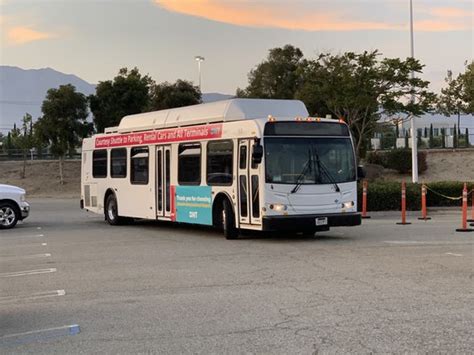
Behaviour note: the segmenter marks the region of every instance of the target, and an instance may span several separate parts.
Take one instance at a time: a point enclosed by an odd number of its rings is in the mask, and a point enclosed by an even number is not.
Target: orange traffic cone
[[[406,185],[405,181],[402,182],[401,195],[401,214],[402,220],[401,222],[397,222],[397,224],[402,225],[408,225],[412,223],[406,221]]]
[[[462,224],[461,228],[456,229],[456,232],[474,232],[474,229],[470,228],[467,227],[467,206],[468,196],[467,185],[465,182],[464,185],[462,199]]]

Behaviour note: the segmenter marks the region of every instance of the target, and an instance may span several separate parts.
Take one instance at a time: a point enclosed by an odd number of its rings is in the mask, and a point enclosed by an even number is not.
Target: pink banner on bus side
[[[222,137],[222,125],[221,123],[215,124],[196,126],[176,128],[136,133],[107,135],[105,136],[95,138],[95,148],[104,148],[124,146],[135,145],[160,144],[165,143],[196,140],[218,138]]]

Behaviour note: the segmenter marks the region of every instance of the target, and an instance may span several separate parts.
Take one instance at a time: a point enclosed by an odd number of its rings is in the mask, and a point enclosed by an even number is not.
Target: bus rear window
[[[92,172],[93,177],[96,178],[103,178],[107,177],[107,150],[103,149],[105,150],[97,150],[93,151]]]

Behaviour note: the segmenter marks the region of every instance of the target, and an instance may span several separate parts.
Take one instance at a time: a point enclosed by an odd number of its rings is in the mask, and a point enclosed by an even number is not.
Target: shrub
[[[411,149],[395,149],[385,153],[386,155],[385,162],[386,166],[384,167],[396,170],[401,174],[405,174],[411,171],[412,164],[411,153]],[[427,170],[426,152],[418,152],[418,172],[421,173]]]
[[[368,152],[365,159],[368,164],[369,164],[382,165],[380,166],[386,167],[386,163],[385,159],[386,155],[385,154],[381,152],[371,151],[372,152]]]
[[[367,209],[371,211],[401,210],[401,184],[397,182],[375,182],[369,184],[368,188]],[[433,182],[426,185],[431,189],[442,195],[453,197],[458,197],[462,195],[463,186],[463,182]],[[407,210],[420,210],[421,206],[421,184],[417,184],[407,183]],[[461,206],[461,200],[452,200],[448,199],[428,190],[427,195],[427,207]],[[361,210],[362,192],[362,184],[358,183],[358,198],[359,210]],[[470,190],[474,188],[474,183],[470,183],[467,188]]]

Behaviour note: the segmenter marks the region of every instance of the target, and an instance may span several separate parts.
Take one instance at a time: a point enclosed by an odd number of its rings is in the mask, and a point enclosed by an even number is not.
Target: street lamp
[[[417,150],[417,141],[416,136],[417,134],[415,124],[415,117],[416,116],[412,115],[411,120],[411,132],[412,154],[412,182],[417,184],[418,180],[418,171]],[[413,18],[413,0],[410,0],[410,27],[411,49],[411,56],[414,60],[414,41]],[[413,105],[415,101],[415,96],[412,92],[411,101]],[[414,79],[415,75],[413,69],[411,73],[411,78]]]
[[[205,59],[204,57],[200,56],[195,56],[195,60],[197,61],[198,65],[199,84],[199,88],[201,92],[201,61],[202,63]]]

